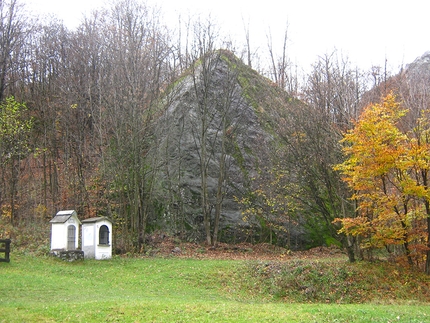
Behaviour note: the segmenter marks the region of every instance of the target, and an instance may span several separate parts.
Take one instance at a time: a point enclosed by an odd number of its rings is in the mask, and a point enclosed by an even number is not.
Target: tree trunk
[[[347,245],[347,251],[349,262],[354,263],[356,261],[354,251],[354,238],[349,236],[346,237]]]
[[[427,202],[426,205],[426,209],[428,210],[427,215],[427,249],[426,256],[425,273],[428,275],[430,275],[430,213],[429,215],[430,211],[429,202]]]
[[[207,170],[208,161],[207,150],[206,146],[207,138],[207,104],[206,99],[202,107],[201,123],[200,140],[200,160],[201,182],[201,191],[202,189],[201,198],[201,204],[204,222],[205,233],[206,237],[206,243],[211,246],[210,217],[210,213],[208,199],[208,194],[207,179],[208,175]],[[204,90],[207,91],[207,89]]]
[[[426,199],[424,202],[427,218],[427,250],[426,254],[425,273],[430,276],[430,201]],[[426,170],[422,170],[423,185],[424,185],[427,190],[428,188],[428,174]]]
[[[224,195],[223,186],[225,178],[225,162],[226,164],[225,157],[226,159],[225,146],[226,134],[225,123],[223,126],[223,132],[221,140],[221,155],[220,160],[217,190],[216,199],[215,212],[215,216],[213,232],[213,236],[212,245],[217,247],[219,226],[221,214],[223,199]]]
[[[15,189],[16,182],[15,177],[16,179],[15,170],[14,160],[12,157],[11,162],[11,179],[10,198],[10,205],[11,211],[10,209],[11,214],[10,219],[11,225],[14,226],[16,221],[15,220],[16,215],[15,214],[15,193],[16,187]]]

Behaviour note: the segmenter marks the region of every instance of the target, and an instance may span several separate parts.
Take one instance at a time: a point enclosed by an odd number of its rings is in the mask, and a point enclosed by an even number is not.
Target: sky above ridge
[[[427,36],[430,31],[430,20],[427,16],[430,5],[424,0],[395,1],[383,0],[363,0],[359,1],[333,0],[267,0],[263,1],[227,0],[204,1],[200,0],[147,0],[149,4],[160,6],[164,14],[166,24],[174,26],[180,13],[182,16],[195,15],[210,15],[223,29],[224,33],[229,33],[237,45],[245,42],[244,26],[249,24],[251,47],[255,50],[267,52],[267,34],[271,34],[275,47],[280,49],[284,32],[288,24],[288,55],[291,61],[306,70],[321,56],[331,53],[335,49],[363,70],[368,70],[374,65],[384,66],[386,59],[389,70],[397,73],[401,66],[410,63],[430,49],[430,42]],[[81,20],[83,15],[108,3],[104,0],[21,0],[27,3],[27,8],[37,14],[51,14],[63,20],[69,28],[75,28]]]

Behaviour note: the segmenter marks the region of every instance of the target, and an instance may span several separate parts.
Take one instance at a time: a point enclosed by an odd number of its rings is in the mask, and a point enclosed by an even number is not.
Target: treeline
[[[151,136],[152,119],[157,116],[156,101],[163,89],[176,78],[185,66],[179,51],[175,50],[167,30],[161,23],[157,12],[146,6],[134,1],[117,1],[111,8],[101,9],[84,19],[76,30],[68,30],[60,21],[52,20],[40,23],[26,16],[19,1],[13,0],[1,2],[1,60],[0,99],[12,97],[19,102],[25,102],[27,109],[19,118],[32,119],[32,127],[26,148],[11,155],[7,146],[2,145],[1,154],[2,177],[0,198],[3,216],[8,217],[13,226],[23,221],[47,220],[59,209],[74,208],[81,214],[88,216],[104,215],[115,216],[121,236],[127,237],[125,244],[139,239],[135,235],[144,229],[144,218],[147,211],[150,176],[145,158]],[[19,140],[13,131],[8,140],[12,142]]]
[[[254,191],[240,201],[245,213],[259,214],[266,224],[306,219],[313,245],[341,243],[349,247],[351,259],[357,253],[359,240],[339,232],[335,219],[354,216],[357,206],[347,185],[332,167],[345,161],[340,142],[344,133],[353,126],[364,106],[381,98],[394,88],[399,89],[400,96],[415,112],[424,107],[411,89],[412,84],[426,84],[421,74],[419,83],[414,83],[418,76],[390,78],[389,71],[376,67],[367,73],[351,65],[347,58],[335,52],[318,57],[309,74],[303,75],[288,59],[286,31],[280,50],[275,49],[270,41],[257,62],[253,45],[247,31],[243,45],[232,44],[228,37],[221,36],[215,22],[201,17],[190,19],[173,31],[163,23],[161,11],[136,0],[119,0],[86,16],[75,30],[70,30],[54,18],[42,22],[27,14],[20,0],[2,0],[0,4],[0,90],[1,112],[0,155],[0,204],[1,210],[0,235],[18,234],[17,228],[30,227],[35,232],[37,224],[46,223],[58,210],[72,208],[87,217],[105,215],[114,219],[116,244],[123,251],[139,251],[144,243],[144,233],[156,227],[157,221],[165,221],[163,206],[154,194],[155,165],[151,157],[155,123],[164,112],[160,98],[199,57],[219,48],[227,49],[269,78],[291,96],[304,101],[302,108],[281,113],[276,131],[283,142],[283,149],[274,151],[264,175],[253,183]],[[286,230],[273,225],[273,232]]]

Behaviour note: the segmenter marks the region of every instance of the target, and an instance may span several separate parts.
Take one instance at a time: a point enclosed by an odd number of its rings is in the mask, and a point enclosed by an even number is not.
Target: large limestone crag
[[[199,61],[179,80],[170,88],[164,100],[165,112],[157,127],[158,153],[157,157],[159,168],[157,193],[161,202],[166,226],[180,232],[187,232],[187,236],[197,240],[203,240],[204,233],[201,198],[203,185],[207,186],[210,212],[213,220],[217,199],[221,190],[223,196],[221,213],[220,240],[234,242],[258,237],[261,230],[260,222],[255,217],[244,220],[238,201],[253,189],[253,181],[264,167],[270,166],[272,149],[277,149],[276,129],[282,108],[291,103],[290,99],[270,81],[246,66],[230,52],[218,51]],[[202,162],[207,172],[207,179],[202,182]]]

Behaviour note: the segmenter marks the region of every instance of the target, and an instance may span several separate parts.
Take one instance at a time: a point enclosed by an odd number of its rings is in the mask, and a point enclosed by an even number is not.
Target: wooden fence
[[[5,254],[4,258],[0,258],[0,262],[10,262],[10,257],[9,259],[10,251],[10,246],[11,240],[9,239],[0,239],[0,253],[4,253]]]

